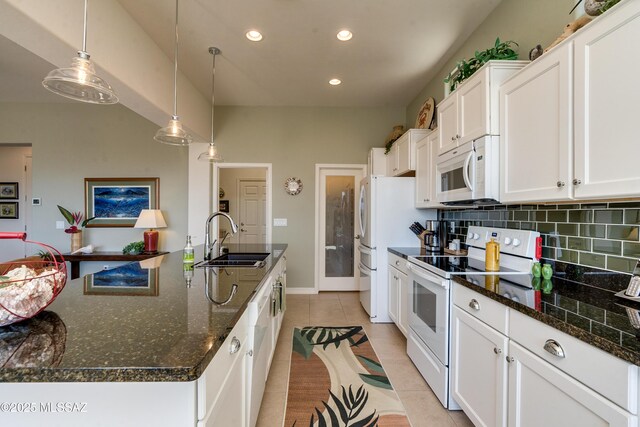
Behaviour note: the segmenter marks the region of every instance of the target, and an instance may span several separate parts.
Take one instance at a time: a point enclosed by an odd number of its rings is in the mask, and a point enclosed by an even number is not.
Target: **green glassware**
[[[539,291],[541,288],[541,278],[539,277],[534,277],[532,280],[532,287],[534,291]]]
[[[532,273],[535,278],[537,278],[541,277],[541,264],[538,262],[534,262],[532,268]]]
[[[548,279],[544,279],[542,282],[541,289],[544,294],[550,294],[553,288],[553,286],[552,281]]]
[[[553,273],[552,266],[549,264],[544,264],[542,267],[542,274],[543,278],[548,280],[549,279],[552,277]]]

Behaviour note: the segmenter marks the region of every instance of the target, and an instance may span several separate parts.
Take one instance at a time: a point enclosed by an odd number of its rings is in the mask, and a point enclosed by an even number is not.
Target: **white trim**
[[[314,236],[314,286],[315,294],[319,292],[320,271],[319,258],[320,224],[319,210],[320,196],[320,189],[321,185],[320,180],[320,173],[322,169],[362,169],[362,177],[366,176],[367,170],[367,165],[363,164],[315,164],[315,207]],[[359,182],[355,183],[356,191],[359,187]]]
[[[267,194],[265,218],[266,226],[266,243],[268,244],[272,243],[272,229],[273,225],[272,214],[272,163],[214,163],[213,166],[211,194],[211,205],[208,209],[213,212],[213,207],[218,206],[219,200],[219,194],[218,190],[219,186],[219,169],[244,168],[265,168],[266,170],[265,178],[267,189]],[[217,236],[217,225],[213,223],[214,231],[214,235]]]
[[[318,294],[318,290],[312,287],[299,287],[293,288],[288,286],[286,290],[287,294]]]

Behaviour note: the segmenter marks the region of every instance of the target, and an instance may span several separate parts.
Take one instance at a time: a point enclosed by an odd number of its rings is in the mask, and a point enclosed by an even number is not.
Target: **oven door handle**
[[[364,254],[371,255],[372,255],[372,249],[365,246],[361,244],[358,247],[359,252]]]
[[[412,273],[420,278],[427,280],[431,283],[434,283],[447,290],[449,289],[449,280],[444,279],[435,275],[433,275],[421,268],[408,263],[408,268]]]
[[[473,186],[470,180],[468,172],[469,164],[475,153],[472,149],[467,156],[464,163],[463,172],[463,179],[466,186],[472,191],[473,191]]]
[[[362,264],[360,263],[358,267],[359,267],[359,271],[364,274],[368,276],[370,276],[372,271],[374,271],[369,269]]]

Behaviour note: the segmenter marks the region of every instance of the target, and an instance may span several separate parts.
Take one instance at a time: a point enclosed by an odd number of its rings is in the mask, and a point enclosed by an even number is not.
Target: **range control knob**
[[[474,240],[478,240],[480,236],[478,235],[480,234],[474,233],[473,234],[473,238]]]
[[[474,233],[470,232],[469,232],[467,236],[467,237],[469,240],[473,239],[473,237]]]
[[[505,237],[504,241],[505,245],[510,245],[512,241],[512,239],[508,237]]]
[[[513,240],[513,246],[516,247],[520,245],[521,243],[521,241],[519,239],[515,238]]]

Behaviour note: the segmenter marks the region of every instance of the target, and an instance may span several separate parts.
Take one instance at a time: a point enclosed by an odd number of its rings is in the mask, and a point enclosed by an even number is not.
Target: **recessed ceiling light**
[[[340,79],[334,78],[330,80],[329,79],[329,84],[335,86],[340,85],[342,83]]]
[[[342,41],[346,41],[350,40],[353,36],[352,32],[348,30],[345,29],[340,31],[337,34],[337,38]]]
[[[259,31],[255,30],[251,30],[246,33],[246,37],[250,40],[253,41],[257,41],[255,42],[262,40],[263,36],[262,35]]]

